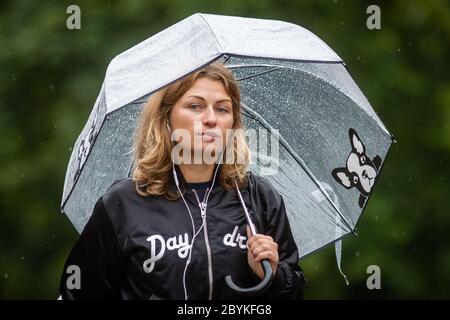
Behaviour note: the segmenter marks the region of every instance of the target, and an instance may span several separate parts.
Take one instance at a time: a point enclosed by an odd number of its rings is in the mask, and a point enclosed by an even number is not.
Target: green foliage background
[[[349,236],[343,242],[343,268],[352,283],[347,287],[337,269],[332,246],[304,259],[302,265],[309,280],[305,297],[310,299],[387,298],[450,298],[450,214],[449,210],[450,102],[449,55],[450,33],[450,3],[444,0],[412,1],[292,1],[253,0],[189,1],[172,0],[60,1],[2,0],[0,6],[0,299],[55,299],[58,295],[59,279],[65,259],[78,234],[59,209],[66,167],[72,147],[88,116],[98,93],[109,61],[116,55],[165,28],[196,12],[284,20],[303,26],[319,36],[344,59],[352,75],[398,143],[393,146],[375,190],[358,226],[359,237]],[[381,30],[367,30],[366,25],[366,7],[376,3],[381,9]],[[81,9],[81,30],[68,30],[66,26],[66,7],[76,3]],[[373,264],[381,267],[381,290],[367,290],[367,267]]]

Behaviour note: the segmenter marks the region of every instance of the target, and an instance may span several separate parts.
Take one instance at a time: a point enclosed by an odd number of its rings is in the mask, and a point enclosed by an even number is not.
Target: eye
[[[356,176],[353,176],[353,182],[356,183],[357,183],[359,179],[358,180],[358,176],[354,175]]]
[[[218,108],[219,112],[224,113],[228,113],[229,111],[227,107],[223,106]]]
[[[189,108],[193,110],[198,110],[202,107],[198,104],[191,104],[190,106],[189,104]]]
[[[360,158],[361,163],[364,164],[366,160],[366,158],[363,154]]]

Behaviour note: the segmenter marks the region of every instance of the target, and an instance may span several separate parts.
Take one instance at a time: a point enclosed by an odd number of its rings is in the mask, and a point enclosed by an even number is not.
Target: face
[[[185,148],[191,151],[191,155],[198,154],[209,154],[214,155],[221,151],[225,143],[226,130],[232,128],[233,124],[233,108],[231,99],[221,81],[212,80],[207,78],[200,78],[195,81],[193,85],[177,102],[170,112],[170,126],[174,137],[178,131],[184,137],[181,139],[174,138]]]

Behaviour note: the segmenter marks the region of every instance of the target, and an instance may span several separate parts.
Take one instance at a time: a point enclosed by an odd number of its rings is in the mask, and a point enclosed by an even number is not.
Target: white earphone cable
[[[175,182],[178,192],[179,192],[187,210],[188,210],[191,221],[193,238],[192,238],[189,250],[189,255],[187,260],[185,266],[183,274],[183,287],[185,296],[185,300],[188,300],[188,297],[186,283],[186,278],[187,268],[191,261],[192,252],[195,239],[200,232],[203,228],[206,221],[206,213],[202,219],[202,224],[196,233],[195,230],[195,226],[192,214],[190,209],[185,199],[183,194],[180,189],[179,184],[178,177],[176,172],[174,163],[172,163],[173,174]],[[219,165],[217,165],[214,175],[211,188],[207,191],[207,196],[205,202],[207,204],[208,199],[214,185]],[[206,212],[206,207],[205,210]]]
[[[217,164],[214,174],[211,187],[206,190],[206,194],[204,214],[202,218],[202,224],[196,233],[195,230],[195,226],[193,217],[190,209],[181,190],[180,190],[178,177],[175,169],[175,165],[172,160],[172,168],[174,180],[178,191],[182,199],[187,210],[188,210],[191,221],[193,238],[192,238],[189,250],[189,255],[186,262],[183,274],[183,285],[185,300],[188,300],[188,296],[186,284],[186,275],[188,266],[191,262],[192,252],[195,239],[200,232],[203,228],[205,224],[206,220],[206,209],[209,197],[215,183],[216,177],[220,163]],[[221,152],[219,159],[222,159],[223,154],[226,148]],[[170,127],[167,122],[167,127],[172,134]],[[228,148],[229,141],[227,145]]]

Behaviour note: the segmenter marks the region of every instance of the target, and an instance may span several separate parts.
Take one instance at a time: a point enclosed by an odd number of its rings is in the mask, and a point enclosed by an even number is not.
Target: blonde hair
[[[233,155],[234,163],[223,162],[219,177],[221,186],[229,190],[234,189],[234,178],[238,183],[239,187],[243,187],[246,181],[250,152],[245,140],[243,124],[241,117],[240,98],[240,92],[237,82],[232,73],[219,62],[215,62],[197,71],[178,81],[152,94],[143,108],[134,136],[134,165],[133,178],[135,182],[136,191],[142,196],[161,195],[170,200],[175,200],[180,197],[169,188],[169,178],[172,168],[171,152],[173,147],[169,131],[166,126],[172,108],[176,103],[193,85],[196,80],[203,77],[213,80],[221,81],[232,101],[234,135],[233,140]],[[245,160],[238,163],[241,158]]]

